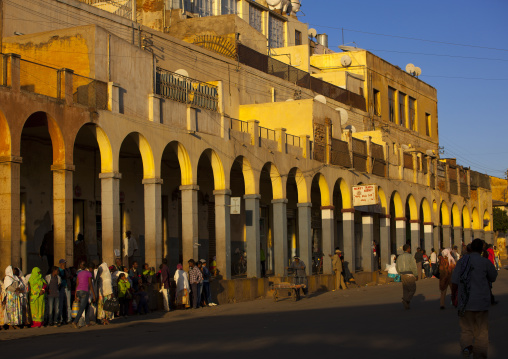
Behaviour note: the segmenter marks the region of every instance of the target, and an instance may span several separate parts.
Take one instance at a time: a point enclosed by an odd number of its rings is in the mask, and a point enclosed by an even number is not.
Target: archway
[[[451,247],[451,224],[450,220],[451,220],[449,208],[446,202],[442,201],[440,209],[440,248],[447,248]]]
[[[462,217],[457,204],[453,202],[451,213],[451,223],[453,227],[452,232],[452,247],[456,246],[461,248],[462,247],[463,235],[462,225],[461,221]]]
[[[311,186],[311,204],[312,202],[311,213],[312,241],[313,260],[314,264],[313,271],[315,274],[331,272],[331,261],[328,255],[333,251],[333,208],[330,201],[330,192],[328,184],[323,174],[318,173],[314,175]]]
[[[65,258],[71,264],[73,260],[72,255],[73,238],[72,233],[72,175],[65,163],[65,146],[61,131],[55,120],[48,114],[44,112],[37,112],[28,117],[22,131],[20,145],[20,153],[23,160],[20,169],[20,182],[21,248],[12,248],[14,253],[20,253],[19,259],[21,267],[25,274],[28,269],[38,266],[43,274],[61,258]]]
[[[420,209],[420,232],[423,238],[423,242],[420,246],[425,250],[425,252],[430,258],[431,250],[433,247],[433,242],[434,242],[433,238],[434,232],[433,234],[434,228],[433,230],[432,215],[431,208],[429,202],[426,198],[423,198],[421,202]]]
[[[288,257],[291,258],[297,255],[302,257],[302,259],[307,265],[308,259],[307,260],[309,250],[306,245],[306,241],[302,243],[302,240],[306,240],[306,230],[303,228],[304,233],[300,233],[299,203],[306,205],[308,201],[307,186],[305,179],[301,170],[295,167],[289,171],[286,186],[286,197],[288,201],[287,206],[287,217]],[[302,252],[300,251],[302,244],[303,244],[304,247]]]
[[[414,197],[411,193],[407,198],[406,203],[405,213],[406,221],[406,238],[405,243],[410,244],[412,253],[416,253],[417,248],[421,247],[420,234],[420,226],[418,217],[419,213],[418,206]]]
[[[193,177],[191,163],[187,150],[181,143],[174,141],[166,145],[161,157],[161,177],[163,181],[161,192],[162,232],[162,256],[167,259],[170,271],[176,270],[177,263],[185,264],[189,258],[184,257],[183,249],[182,216],[182,197],[181,186],[189,186],[192,192]],[[186,255],[194,257],[193,248],[191,243],[191,253]],[[194,230],[191,225],[191,230]]]
[[[404,245],[406,236],[406,218],[404,215],[404,208],[400,194],[396,191],[394,191],[391,196],[390,201],[390,225],[391,229],[390,238],[390,242],[391,254],[395,254],[402,253],[402,246]]]
[[[468,208],[464,204],[462,211],[462,218],[464,237],[464,241],[466,245],[470,243],[472,240],[472,222],[470,214]]]

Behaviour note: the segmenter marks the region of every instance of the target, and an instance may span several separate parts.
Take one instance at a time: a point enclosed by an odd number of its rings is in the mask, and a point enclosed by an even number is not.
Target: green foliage
[[[508,230],[508,215],[506,211],[496,207],[494,207],[493,210],[493,227],[494,231],[507,232]]]

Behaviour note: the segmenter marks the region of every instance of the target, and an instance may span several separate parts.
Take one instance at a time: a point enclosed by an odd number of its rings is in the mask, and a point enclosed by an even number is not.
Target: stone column
[[[419,220],[411,220],[410,222],[411,236],[411,251],[413,255],[415,254],[417,249],[420,245],[420,224]]]
[[[162,204],[161,189],[163,181],[161,178],[152,178],[148,179],[143,179],[142,182],[144,186],[144,209],[145,225],[145,261],[151,266],[158,268],[162,262],[163,253],[162,246]]]
[[[198,229],[198,194],[199,186],[195,185],[183,185],[185,186],[180,186],[182,206],[182,249],[183,263],[184,270],[188,271],[188,260],[191,259],[198,260],[198,250],[199,246]]]
[[[334,254],[334,206],[321,206],[322,216],[322,234],[323,256],[323,274],[333,274],[332,264],[332,260],[330,256]]]
[[[472,237],[473,231],[469,228],[465,228],[464,231],[464,241],[466,245],[472,242]]]
[[[433,223],[431,222],[425,222],[424,225],[424,248],[426,252],[430,259],[431,249],[434,248],[437,253],[438,249],[439,248],[436,248],[434,241],[434,232]]]
[[[222,275],[222,279],[231,279],[231,234],[230,215],[231,191],[227,189],[225,190],[217,190],[213,192],[215,199],[215,215],[216,237],[216,246],[217,268]]]
[[[396,228],[396,248],[397,254],[399,254],[403,253],[403,245],[406,244],[407,239],[406,238],[406,219],[405,217],[395,218]]]
[[[58,259],[65,259],[70,267],[73,262],[73,247],[74,243],[73,232],[73,177],[74,165],[52,165],[51,169],[53,172],[53,211],[54,233],[54,259],[55,263],[49,263],[50,266],[58,263]]]
[[[473,235],[474,239],[478,238],[483,239],[484,237],[484,235],[483,230],[478,229],[474,229],[476,230],[473,230]]]
[[[286,209],[287,203],[287,199],[278,199],[272,200],[273,210],[273,217],[274,249],[274,266],[275,276],[285,276],[286,272],[286,267],[288,266],[287,227],[287,214]]]
[[[380,218],[380,251],[381,261],[381,269],[384,270],[386,264],[390,264],[391,247],[390,240],[390,216],[388,215]]]
[[[113,172],[109,173],[100,173],[99,177],[101,180],[101,205],[102,227],[102,253],[103,261],[109,264],[115,263],[115,250],[119,253],[119,258],[123,260],[121,250],[121,242],[122,236],[121,229],[120,206],[119,192],[120,186],[121,174],[117,172]]]
[[[374,219],[372,215],[368,214],[364,214],[362,217],[362,266],[364,272],[372,272],[378,268],[374,268],[373,259],[373,250],[372,246],[374,238]]]
[[[344,262],[347,262],[350,272],[354,273],[356,267],[355,264],[355,252],[354,248],[355,234],[354,209],[342,209],[343,223],[343,238],[344,248],[342,249],[344,254]]]
[[[306,275],[312,275],[312,240],[311,217],[311,213],[312,203],[298,203],[298,230],[299,240],[300,256],[301,260],[305,263],[306,267]]]
[[[486,243],[490,244],[494,244],[493,241],[493,235],[492,231],[484,231],[484,239]]]
[[[434,229],[434,248],[436,251],[437,254],[441,248],[441,239],[440,226],[435,226]]]
[[[443,233],[443,237],[442,239],[444,248],[450,248],[452,244],[451,241],[451,233],[452,227],[449,225],[443,225],[442,227]]]
[[[22,158],[13,156],[0,157],[0,270],[2,271],[9,265],[20,267],[21,251],[21,230],[20,207],[20,165],[22,162]],[[3,272],[0,272],[0,276],[3,276]]]
[[[454,235],[454,240],[452,244],[452,247],[456,245],[457,246],[459,247],[459,251],[461,251],[462,237],[462,227],[453,227]]]
[[[246,226],[247,270],[247,276],[252,278],[261,276],[260,253],[260,212],[259,203],[261,196],[258,194],[244,195],[245,203]]]

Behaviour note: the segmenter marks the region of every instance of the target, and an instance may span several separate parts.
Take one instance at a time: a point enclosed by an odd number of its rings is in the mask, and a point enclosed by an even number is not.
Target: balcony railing
[[[218,111],[218,88],[216,86],[174,73],[161,68],[157,68],[156,79],[156,94],[168,99],[183,103],[189,104],[201,108],[214,111]]]

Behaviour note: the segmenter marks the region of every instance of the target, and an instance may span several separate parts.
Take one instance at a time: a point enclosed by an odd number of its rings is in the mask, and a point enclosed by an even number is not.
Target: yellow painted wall
[[[490,177],[491,181],[492,195],[492,199],[494,200],[506,202],[508,201],[508,180],[500,178],[494,177]]]
[[[279,48],[271,49],[271,57],[277,60],[285,63],[308,73],[310,69],[309,50],[307,45],[301,45],[299,46],[294,46]]]

